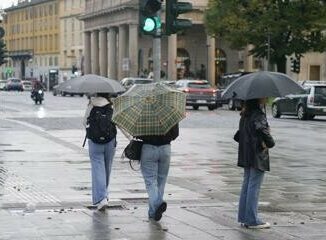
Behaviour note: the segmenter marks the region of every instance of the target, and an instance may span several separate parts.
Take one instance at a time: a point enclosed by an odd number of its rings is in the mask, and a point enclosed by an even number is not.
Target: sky
[[[11,4],[14,2],[16,5],[17,1],[18,0],[0,0],[0,8],[7,8],[13,5]]]

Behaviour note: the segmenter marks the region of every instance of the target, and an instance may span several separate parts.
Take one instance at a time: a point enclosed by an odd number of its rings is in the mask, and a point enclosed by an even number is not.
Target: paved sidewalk
[[[297,189],[302,189],[300,183],[295,184],[274,173],[268,174],[263,187],[260,208],[262,218],[273,224],[270,230],[251,230],[240,227],[236,220],[236,211],[242,171],[235,166],[236,156],[236,147],[230,137],[234,130],[230,128],[222,129],[207,128],[203,129],[181,128],[180,138],[173,144],[171,169],[166,189],[166,199],[168,203],[168,210],[159,223],[149,221],[147,217],[147,198],[140,172],[131,171],[127,162],[120,159],[121,152],[127,141],[122,135],[118,136],[118,147],[113,169],[110,188],[110,208],[104,213],[100,213],[90,208],[90,167],[86,150],[80,147],[84,135],[84,131],[71,129],[43,131],[40,127],[0,119],[0,239],[31,239],[53,240],[70,239],[104,239],[151,239],[189,239],[258,240],[295,239],[324,240],[326,233],[326,211],[324,185],[314,186],[310,189],[303,189],[308,192],[316,188],[318,202],[309,200],[309,204],[302,204],[301,196],[295,197]],[[292,188],[295,196],[292,201],[281,199],[285,192]]]

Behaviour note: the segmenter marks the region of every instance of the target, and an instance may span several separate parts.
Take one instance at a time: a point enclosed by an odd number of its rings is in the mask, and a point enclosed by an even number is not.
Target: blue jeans
[[[115,152],[116,142],[115,138],[108,143],[104,144],[98,144],[93,142],[92,140],[88,139],[89,153],[90,158],[91,162],[92,184],[92,200],[94,205],[98,203],[103,199],[108,197],[108,188],[113,159]]]
[[[258,205],[260,188],[264,177],[264,172],[257,169],[251,168],[244,168],[244,175],[239,204],[238,217],[238,221],[247,225],[258,225],[263,223],[258,217]]]
[[[170,144],[159,146],[144,144],[142,148],[141,163],[141,170],[144,180],[149,199],[149,212],[148,210],[149,217],[153,218],[155,213],[156,209],[162,204],[163,200],[164,191],[168,173],[170,164],[171,152],[171,146]]]

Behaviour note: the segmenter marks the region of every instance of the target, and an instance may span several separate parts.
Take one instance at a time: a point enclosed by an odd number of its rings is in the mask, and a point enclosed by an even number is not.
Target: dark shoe
[[[157,209],[154,216],[154,220],[156,221],[160,221],[160,220],[162,217],[162,213],[166,211],[167,207],[167,203],[166,202],[162,202],[161,204]]]

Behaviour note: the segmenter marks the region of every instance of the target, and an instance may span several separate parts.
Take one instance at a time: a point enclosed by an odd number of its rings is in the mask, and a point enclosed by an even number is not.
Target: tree
[[[8,56],[7,55],[6,45],[3,39],[0,39],[0,67],[3,64],[7,62],[7,60],[6,60]]]
[[[277,71],[286,73],[286,57],[293,54],[299,59],[305,53],[311,51],[322,52],[326,50],[326,1],[314,0],[210,0],[208,7],[205,13],[205,24],[209,34],[222,38],[229,42],[232,49],[241,49],[251,43],[254,47],[249,53],[254,56],[264,58],[268,55],[268,44],[269,42],[270,64],[277,64]]]

